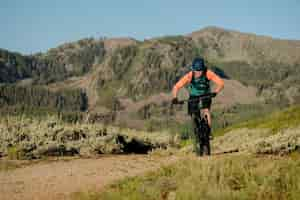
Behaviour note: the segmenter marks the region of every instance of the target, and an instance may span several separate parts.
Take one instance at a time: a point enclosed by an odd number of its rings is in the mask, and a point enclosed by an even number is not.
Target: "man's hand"
[[[177,97],[176,97],[172,99],[172,104],[178,104],[179,102]]]

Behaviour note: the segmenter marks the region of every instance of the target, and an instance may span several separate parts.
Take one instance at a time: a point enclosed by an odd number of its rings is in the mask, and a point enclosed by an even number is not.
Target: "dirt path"
[[[43,162],[29,166],[12,170],[0,172],[0,200],[13,200],[17,199],[28,200],[34,200],[41,199],[45,200],[56,199],[68,199],[70,193],[81,191],[94,190],[99,190],[104,186],[125,177],[138,175],[150,170],[154,170],[160,166],[166,164],[168,164],[177,160],[176,156],[165,157],[138,155],[121,155],[119,156],[108,156],[91,159],[78,159],[67,161],[47,162]]]

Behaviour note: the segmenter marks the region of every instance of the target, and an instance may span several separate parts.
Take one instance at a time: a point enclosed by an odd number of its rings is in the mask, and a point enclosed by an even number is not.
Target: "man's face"
[[[200,77],[202,75],[203,71],[194,71],[194,76],[196,77]]]

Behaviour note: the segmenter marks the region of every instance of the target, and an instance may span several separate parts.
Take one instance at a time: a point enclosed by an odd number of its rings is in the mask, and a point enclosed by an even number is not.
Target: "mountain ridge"
[[[256,34],[256,33],[240,31],[235,29],[228,28],[224,28],[219,26],[215,26],[211,25],[212,26],[206,26],[198,30],[196,30],[183,34],[175,34],[177,35],[185,37],[191,37],[191,35],[201,32],[207,32],[205,31],[212,32],[210,31],[230,32],[239,34],[252,36],[266,38],[279,41],[283,41],[287,42],[298,43],[299,46],[300,44],[300,39],[288,38],[284,38],[276,37],[265,34]],[[129,36],[113,37],[109,37],[103,36],[105,37],[99,37],[98,39],[94,37],[84,37],[80,39],[66,42],[59,44],[54,47],[49,48],[48,50],[35,52],[36,53],[22,53],[17,50],[12,50],[5,48],[1,48],[0,46],[0,50],[4,50],[9,51],[12,53],[18,53],[24,56],[30,56],[38,54],[42,54],[52,49],[58,48],[63,46],[66,44],[70,44],[75,43],[78,41],[86,39],[91,38],[102,41],[103,40],[113,41],[116,40],[116,41],[121,40],[129,40],[137,42],[143,42],[145,41],[163,37],[165,36],[156,36],[149,38],[147,38],[140,40],[134,38]]]
[[[186,35],[157,37],[149,40],[140,41],[130,38],[103,38],[99,39],[87,38],[70,43],[66,43],[43,53],[27,56],[2,50],[0,54],[0,83],[24,84],[28,87],[36,85],[43,85],[51,90],[82,89],[87,93],[89,101],[89,110],[102,112],[104,107],[110,111],[116,109],[122,109],[117,105],[122,104],[121,100],[130,98],[133,102],[140,102],[142,112],[147,112],[149,105],[157,105],[155,101],[159,100],[158,106],[164,105],[169,100],[163,97],[161,102],[156,96],[161,93],[169,94],[176,81],[189,70],[189,66],[195,56],[201,56],[206,59],[208,67],[213,70],[221,76],[231,80],[226,83],[229,90],[225,90],[221,96],[224,101],[216,101],[225,106],[231,106],[237,104],[247,104],[256,103],[259,98],[261,102],[272,102],[276,104],[292,104],[298,101],[300,80],[300,47],[299,42],[273,40],[269,38],[236,32],[214,27],[209,27]],[[235,90],[239,93],[231,93]],[[129,103],[128,107],[135,103]],[[152,110],[157,110],[154,106]]]
[[[198,31],[193,32],[186,37],[191,37],[194,41],[201,40],[200,43],[208,44],[208,50],[213,51],[210,46],[217,47],[214,49],[226,49],[226,51],[223,51],[216,56],[209,56],[209,52],[207,55],[212,58],[219,58],[228,55],[229,59],[224,59],[225,61],[236,60],[246,60],[252,64],[261,63],[257,60],[253,61],[253,57],[257,57],[264,60],[287,63],[292,64],[300,63],[300,40],[295,40],[275,39],[269,36],[259,36],[254,34],[248,33],[240,33],[242,32],[228,30],[216,27],[208,27]]]

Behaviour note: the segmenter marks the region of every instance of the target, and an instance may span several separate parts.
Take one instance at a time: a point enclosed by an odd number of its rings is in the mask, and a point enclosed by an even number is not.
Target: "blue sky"
[[[300,39],[300,0],[292,0],[281,1],[273,0],[164,0],[56,0],[0,0],[0,48],[2,48],[27,54],[39,52],[45,52],[47,49],[55,47],[63,43],[77,40],[88,37],[93,37],[98,38],[102,36],[109,37],[131,37],[141,40],[148,38],[166,35],[173,35],[184,34],[192,32],[208,26],[217,26],[229,29],[237,30],[243,32],[249,32],[261,35],[268,35],[276,38],[289,39]]]

